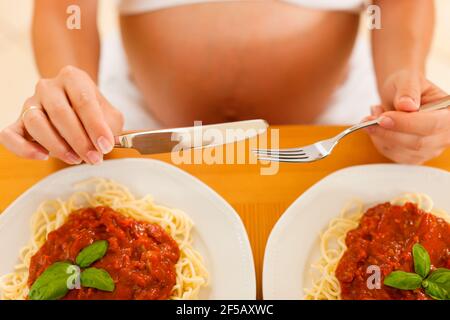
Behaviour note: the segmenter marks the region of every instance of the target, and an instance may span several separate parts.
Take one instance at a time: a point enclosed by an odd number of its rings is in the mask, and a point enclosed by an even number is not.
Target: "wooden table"
[[[195,176],[211,187],[233,206],[242,218],[248,233],[253,252],[257,277],[258,298],[262,297],[261,276],[265,245],[270,232],[280,216],[293,201],[307,189],[324,177],[339,169],[350,166],[364,164],[389,162],[377,152],[364,132],[360,132],[350,136],[336,148],[332,156],[319,162],[308,164],[281,164],[277,175],[260,176],[261,166],[257,164],[211,165],[178,165],[184,170]],[[61,162],[54,160],[43,162],[23,160],[16,157],[0,147],[0,212],[4,210],[9,204],[23,192],[44,177],[65,166]],[[280,130],[280,147],[291,147],[305,145],[334,135],[342,129],[341,127],[299,126],[272,127]],[[428,163],[429,166],[450,170],[450,150],[440,157]],[[111,154],[109,158],[142,157],[133,150],[117,150]],[[163,161],[171,162],[169,154],[150,156]]]

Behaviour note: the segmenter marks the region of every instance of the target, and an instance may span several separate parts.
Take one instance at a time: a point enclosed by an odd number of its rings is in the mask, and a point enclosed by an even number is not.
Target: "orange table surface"
[[[389,161],[377,152],[364,132],[359,132],[348,137],[338,145],[332,155],[325,159],[314,163],[302,164],[293,164],[281,163],[277,175],[260,175],[261,164],[218,164],[214,165],[198,164],[182,164],[177,166],[199,179],[212,188],[234,207],[242,219],[248,233],[254,257],[257,283],[257,297],[262,298],[262,286],[261,282],[264,252],[267,239],[275,223],[288,206],[307,189],[324,177],[339,169],[356,165],[376,163],[385,163]],[[52,160],[43,162],[20,159],[0,147],[0,213],[23,192],[41,179],[65,166],[60,161]],[[280,147],[293,147],[305,145],[337,134],[343,127],[319,126],[281,126],[272,128],[279,129]],[[425,165],[450,170],[450,149],[441,156],[431,161]],[[119,149],[110,154],[107,158],[143,157],[133,150]],[[171,162],[170,154],[162,154],[144,157]]]

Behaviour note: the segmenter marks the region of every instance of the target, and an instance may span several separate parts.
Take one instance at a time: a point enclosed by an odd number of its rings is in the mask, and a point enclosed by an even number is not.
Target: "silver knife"
[[[116,141],[115,148],[134,148],[142,154],[148,154],[165,153],[175,151],[211,147],[245,140],[266,132],[269,124],[264,120],[259,119],[257,120],[251,120],[189,127],[168,129],[149,131],[142,131],[124,134],[115,137]]]

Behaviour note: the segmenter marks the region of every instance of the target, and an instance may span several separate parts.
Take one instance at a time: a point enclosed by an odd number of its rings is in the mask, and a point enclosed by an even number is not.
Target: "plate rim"
[[[281,215],[273,227],[267,240],[264,252],[262,274],[262,293],[263,299],[283,299],[275,296],[272,291],[269,294],[266,283],[269,283],[269,273],[272,273],[274,264],[270,264],[269,256],[274,256],[275,251],[275,244],[284,227],[289,224],[289,220],[293,217],[292,209],[313,191],[321,187],[324,181],[348,171],[359,170],[367,168],[388,168],[388,170],[397,169],[403,170],[412,168],[414,169],[431,172],[443,174],[450,178],[450,172],[440,168],[417,165],[412,165],[389,163],[382,164],[371,164],[357,165],[343,168],[330,173],[311,186],[298,196]]]
[[[250,296],[245,299],[256,300],[256,276],[253,252],[250,243],[249,237],[241,217],[233,207],[218,193],[203,181],[180,168],[172,164],[160,160],[149,158],[119,158],[105,160],[103,164],[107,166],[116,163],[124,162],[129,163],[145,163],[158,166],[169,172],[176,172],[177,175],[181,175],[185,179],[189,180],[207,193],[214,199],[213,203],[217,206],[221,206],[224,210],[220,210],[221,214],[225,216],[232,224],[233,228],[238,236],[237,239],[241,245],[241,253],[239,256],[243,264],[248,266],[248,270],[252,277],[247,277],[247,285]],[[41,185],[45,184],[54,177],[75,170],[81,170],[85,167],[93,167],[85,163],[81,165],[68,167],[55,171],[39,180],[23,192],[13,201],[6,207],[0,215],[0,233],[9,221],[18,213],[12,213],[10,210],[31,193],[39,189]],[[224,214],[228,212],[231,214]]]

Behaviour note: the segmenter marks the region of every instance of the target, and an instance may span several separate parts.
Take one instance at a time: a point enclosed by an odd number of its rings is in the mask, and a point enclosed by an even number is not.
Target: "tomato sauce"
[[[450,268],[450,225],[442,219],[418,209],[416,205],[408,203],[403,206],[397,206],[386,203],[370,209],[364,214],[358,227],[347,234],[346,239],[347,249],[340,261],[335,274],[340,283],[342,291],[341,295],[342,299],[416,300],[431,299],[421,289],[413,290],[401,290],[383,285],[384,277],[393,271],[400,270],[408,272],[414,272],[414,264],[412,254],[412,248],[414,244],[419,243],[425,247],[431,258],[432,270],[439,267]],[[381,289],[368,289],[367,280],[372,273],[367,273],[367,268],[371,265],[379,266],[381,271]]]
[[[39,275],[50,265],[58,261],[69,261],[74,263],[77,255],[82,249],[98,240],[107,240],[109,244],[108,250],[103,258],[94,263],[90,266],[107,270],[115,283],[115,289],[112,293],[91,288],[72,289],[63,299],[74,299],[78,300],[87,299],[148,299],[152,300],[169,298],[176,281],[175,265],[180,257],[178,245],[160,226],[151,223],[138,221],[124,216],[107,207],[99,207],[82,209],[71,213],[66,223],[56,230],[50,233],[46,242],[32,258],[29,273],[28,285],[31,286]]]

